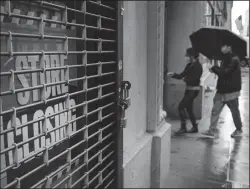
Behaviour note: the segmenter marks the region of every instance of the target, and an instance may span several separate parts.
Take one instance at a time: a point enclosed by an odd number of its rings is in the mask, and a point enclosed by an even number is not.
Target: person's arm
[[[179,73],[181,74],[174,73],[172,77],[172,78],[177,79],[182,79],[186,76],[188,65],[186,65],[185,70],[184,68],[183,72]]]
[[[223,69],[217,66],[212,67],[211,70],[211,71],[219,76],[225,76],[231,73],[236,69],[239,64],[239,62],[240,62],[238,57],[233,57],[232,61],[231,62],[228,66],[227,68]]]

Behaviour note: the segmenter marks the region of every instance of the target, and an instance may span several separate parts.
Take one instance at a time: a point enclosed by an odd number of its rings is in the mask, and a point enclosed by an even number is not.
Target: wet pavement
[[[235,129],[230,111],[227,106],[225,107],[220,117],[218,128],[220,129],[219,139],[211,139],[203,137],[201,134],[188,134],[181,136],[172,136],[171,145],[171,163],[169,175],[168,177],[167,188],[249,188],[249,69],[242,69],[242,90],[239,103],[243,125],[243,137],[236,139],[231,138],[230,135]],[[205,119],[199,127],[199,132],[205,131],[209,126],[210,111]],[[172,124],[172,128],[173,132],[179,129],[179,121],[170,121]]]

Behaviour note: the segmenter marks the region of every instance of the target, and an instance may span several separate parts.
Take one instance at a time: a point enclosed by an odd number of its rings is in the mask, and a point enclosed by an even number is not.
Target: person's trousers
[[[179,104],[178,109],[181,122],[181,126],[185,128],[186,126],[187,112],[189,117],[189,118],[193,126],[196,126],[196,118],[193,111],[193,105],[194,99],[198,96],[199,92],[199,90],[186,90],[183,98]]]
[[[224,106],[227,105],[229,108],[231,112],[235,126],[239,131],[242,127],[242,123],[239,109],[239,105],[238,98],[232,99],[234,100],[227,101],[223,101],[220,95],[215,95],[213,102],[213,105],[210,122],[210,129],[213,131],[217,131],[217,126],[220,114],[222,111]]]

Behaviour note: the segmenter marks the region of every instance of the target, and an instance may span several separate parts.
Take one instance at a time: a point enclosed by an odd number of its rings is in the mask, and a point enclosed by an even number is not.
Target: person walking
[[[228,44],[224,43],[221,47],[221,51],[223,54],[223,59],[220,66],[214,66],[209,70],[214,73],[218,76],[217,85],[217,91],[214,98],[213,102],[213,106],[210,121],[210,126],[208,130],[202,133],[203,135],[214,138],[217,132],[217,126],[220,114],[222,111],[224,106],[227,105],[231,112],[236,129],[231,135],[231,137],[236,137],[241,136],[242,132],[242,123],[240,114],[239,107],[238,97],[240,96],[241,86],[242,81],[241,80],[241,74],[240,61],[239,57],[232,52],[232,47]]]
[[[196,118],[193,111],[193,105],[194,99],[198,96],[200,89],[200,79],[202,75],[203,71],[202,66],[199,61],[199,53],[197,52],[192,48],[188,48],[186,51],[186,58],[187,64],[183,72],[179,74],[171,72],[167,75],[175,79],[183,79],[186,84],[186,88],[183,99],[180,102],[178,108],[180,118],[181,122],[181,127],[176,133],[177,135],[185,133],[197,133],[198,131],[198,125],[196,121]],[[193,127],[188,131],[187,132],[186,123],[186,111],[188,114]]]

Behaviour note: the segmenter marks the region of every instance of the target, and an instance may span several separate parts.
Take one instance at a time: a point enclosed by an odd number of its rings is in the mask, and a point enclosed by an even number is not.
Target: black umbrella
[[[224,28],[218,27],[204,27],[195,32],[189,36],[193,47],[194,48],[199,52],[201,53],[210,59],[214,59],[221,60],[222,58],[221,47],[223,44],[227,44],[232,46],[232,51],[236,54],[241,58],[247,56],[247,43],[243,38],[232,32]]]

